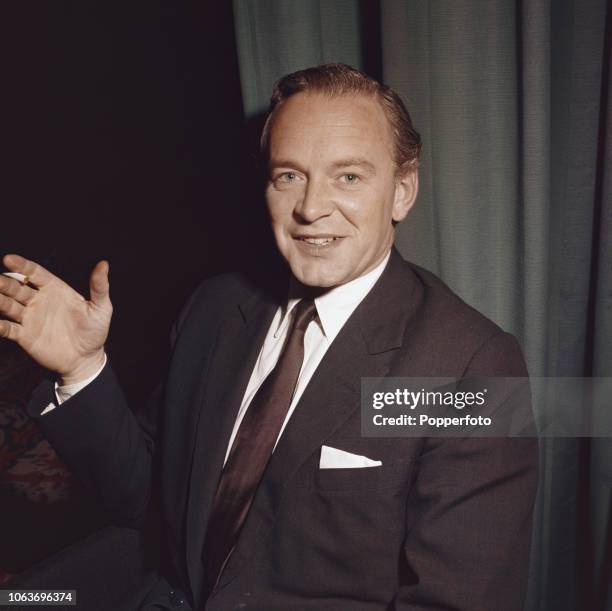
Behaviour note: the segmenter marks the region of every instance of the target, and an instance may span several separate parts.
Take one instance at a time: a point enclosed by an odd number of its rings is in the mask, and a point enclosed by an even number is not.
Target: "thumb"
[[[110,288],[108,276],[109,270],[109,265],[107,261],[101,261],[96,264],[91,274],[89,283],[90,287],[90,298],[94,305],[99,306],[106,306],[110,305],[109,288]]]

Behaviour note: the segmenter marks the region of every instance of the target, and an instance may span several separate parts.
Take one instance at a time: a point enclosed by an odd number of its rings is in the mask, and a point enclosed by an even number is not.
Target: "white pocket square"
[[[382,466],[382,461],[377,460],[373,460],[365,456],[355,454],[335,448],[323,445],[321,451],[319,469],[326,469],[351,468],[361,468]]]

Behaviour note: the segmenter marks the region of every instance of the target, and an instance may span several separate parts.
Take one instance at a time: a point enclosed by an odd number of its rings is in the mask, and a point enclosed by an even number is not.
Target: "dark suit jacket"
[[[394,248],[384,273],[338,334],[309,383],[272,456],[235,549],[205,609],[320,610],[442,609],[520,611],[526,588],[532,510],[537,478],[537,442],[532,439],[385,439],[360,436],[360,376],[527,376],[517,341],[458,298],[434,275],[404,261]],[[166,545],[164,573],[171,586],[181,588],[191,605],[201,605],[203,538],[228,441],[248,380],[279,300],[253,286],[239,275],[224,275],[205,281],[188,302],[175,326],[169,374],[148,405],[133,416],[109,363],[94,382],[38,422],[63,458],[98,497],[117,523],[139,527],[152,501],[160,506]],[[318,470],[322,444],[381,460],[382,468]],[[36,390],[28,411],[38,415],[53,396],[50,382]],[[165,580],[158,584],[154,598],[170,589]]]

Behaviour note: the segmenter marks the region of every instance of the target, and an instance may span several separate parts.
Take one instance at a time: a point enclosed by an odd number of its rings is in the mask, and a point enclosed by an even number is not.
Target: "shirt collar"
[[[372,288],[383,272],[391,254],[390,250],[382,261],[373,269],[369,272],[345,284],[336,287],[314,299],[321,327],[327,339],[331,343],[350,316]],[[291,312],[302,297],[299,293],[299,286],[292,276],[290,284],[288,300],[278,327],[275,333],[276,338],[283,332],[288,323]]]

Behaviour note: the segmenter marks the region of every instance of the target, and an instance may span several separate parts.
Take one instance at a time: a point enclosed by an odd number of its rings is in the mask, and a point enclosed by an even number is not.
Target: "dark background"
[[[0,255],[14,252],[39,262],[87,296],[89,270],[103,257],[110,262],[111,297],[115,310],[107,349],[129,396],[138,400],[154,385],[162,371],[170,325],[185,300],[201,279],[215,273],[261,263],[265,250],[256,246],[266,242],[265,213],[257,179],[255,139],[258,124],[244,125],[231,2],[126,3],[90,2],[41,2],[1,8],[0,17],[5,59],[2,80],[5,154],[0,225]]]

